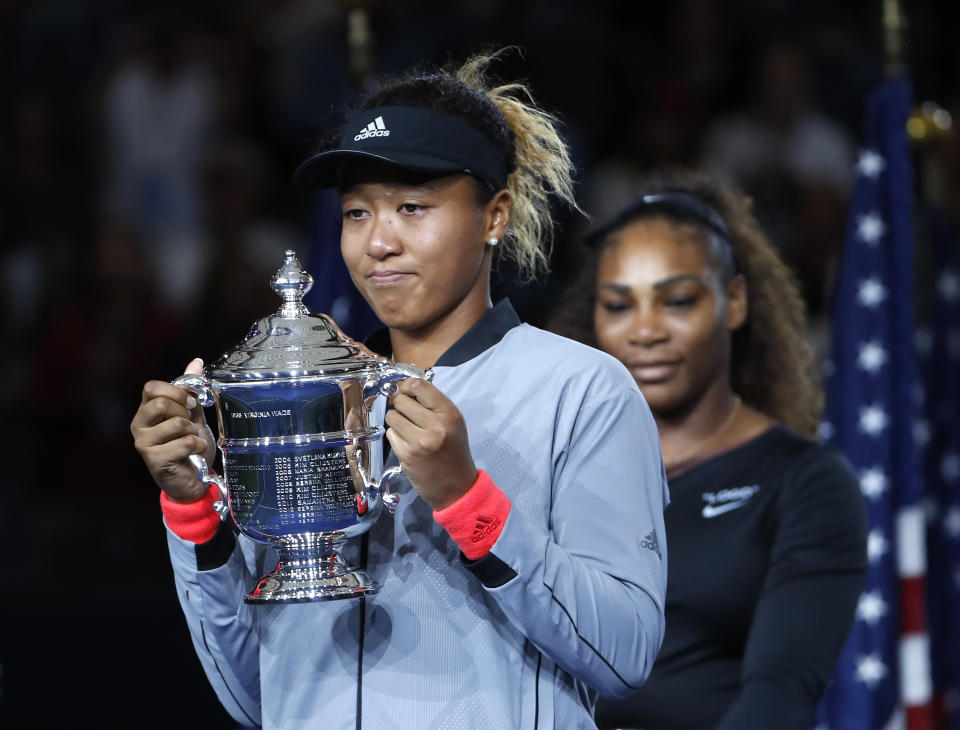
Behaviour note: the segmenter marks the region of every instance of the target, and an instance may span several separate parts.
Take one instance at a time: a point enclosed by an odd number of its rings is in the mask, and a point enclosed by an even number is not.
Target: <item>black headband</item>
[[[509,171],[504,155],[487,137],[464,121],[423,108],[400,106],[385,106],[363,111],[344,125],[339,146],[310,157],[297,168],[293,178],[300,187],[315,189],[337,186],[341,162],[351,158],[374,159],[414,171],[445,173],[463,172],[478,178],[495,190],[505,188]]]
[[[585,243],[591,247],[596,247],[614,231],[624,226],[633,220],[663,212],[675,219],[697,223],[720,235],[725,242],[729,243],[729,231],[723,218],[717,210],[690,192],[678,189],[667,189],[659,192],[642,195],[622,211],[612,220],[589,235]]]

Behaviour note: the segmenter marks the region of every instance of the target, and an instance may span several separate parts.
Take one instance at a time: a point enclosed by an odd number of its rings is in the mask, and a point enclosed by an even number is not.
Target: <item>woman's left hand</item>
[[[478,473],[470,452],[465,423],[459,410],[436,386],[425,380],[412,378],[399,382],[397,395],[392,398],[393,409],[387,412],[385,422],[388,427],[386,436],[399,460],[404,473],[416,491],[436,511],[450,505],[466,493],[476,481]]]

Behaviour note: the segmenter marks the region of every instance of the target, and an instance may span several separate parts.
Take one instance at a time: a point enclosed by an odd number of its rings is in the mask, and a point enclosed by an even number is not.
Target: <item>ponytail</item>
[[[508,178],[507,188],[512,200],[507,238],[501,243],[501,255],[514,261],[522,277],[531,278],[548,268],[555,226],[551,215],[550,200],[554,195],[574,209],[582,212],[574,197],[572,180],[573,166],[566,144],[557,131],[555,117],[536,107],[529,89],[520,82],[494,86],[488,80],[487,67],[505,51],[501,50],[488,54],[476,55],[468,59],[455,73],[457,80],[483,93],[500,111],[512,136],[515,167]]]

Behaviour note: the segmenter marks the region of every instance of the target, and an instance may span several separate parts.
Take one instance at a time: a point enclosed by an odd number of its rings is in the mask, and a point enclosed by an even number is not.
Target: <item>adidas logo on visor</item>
[[[372,137],[384,137],[390,135],[390,130],[386,129],[382,116],[378,116],[375,120],[371,122],[365,127],[354,137],[354,141],[358,141]]]

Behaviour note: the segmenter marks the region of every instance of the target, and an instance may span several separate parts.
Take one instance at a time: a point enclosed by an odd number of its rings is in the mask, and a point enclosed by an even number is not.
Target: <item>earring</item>
[[[490,246],[494,246],[498,245],[499,241],[499,239],[495,237],[491,237],[488,241],[488,242]]]

